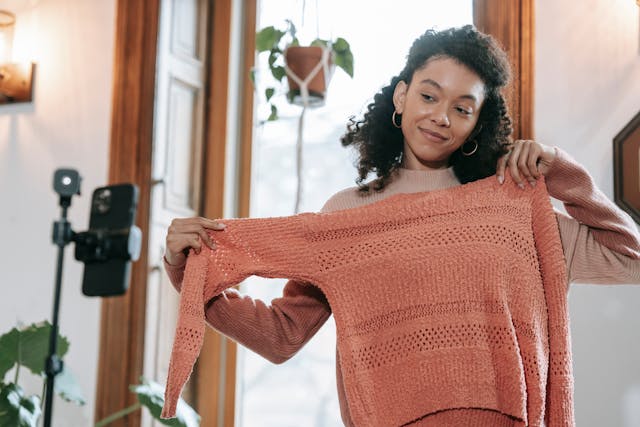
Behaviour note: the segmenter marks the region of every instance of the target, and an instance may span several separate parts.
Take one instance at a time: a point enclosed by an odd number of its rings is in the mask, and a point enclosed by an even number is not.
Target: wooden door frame
[[[132,265],[130,290],[122,297],[103,298],[101,310],[100,344],[94,418],[98,420],[137,402],[135,394],[129,391],[129,385],[138,383],[143,368],[148,250],[149,214],[155,78],[157,34],[160,0],[134,1],[116,0],[115,57],[113,79],[111,137],[108,180],[110,184],[125,182],[135,183],[140,189],[136,223],[144,235],[140,259]],[[113,423],[114,427],[140,425],[140,411],[137,411]]]
[[[103,298],[101,310],[100,343],[94,417],[98,420],[135,403],[137,398],[128,385],[138,383],[143,370],[148,264],[147,240],[149,225],[157,46],[160,0],[147,0],[140,2],[116,0],[115,51],[109,167],[108,183],[132,182],[139,186],[140,194],[136,222],[144,236],[140,259],[132,265],[130,290],[123,297]],[[232,0],[209,0],[212,19],[209,38],[211,42],[208,69],[206,116],[209,130],[205,135],[205,151],[203,215],[218,218],[222,213],[222,190],[224,186],[229,48]],[[194,375],[198,377],[197,399],[203,418],[202,427],[218,425],[218,402],[224,402],[223,425],[233,425],[235,389],[235,344],[223,341],[218,334],[209,332],[213,337],[208,340],[202,354],[204,361]],[[242,93],[243,100],[239,182],[240,194],[238,199],[240,216],[248,216],[251,140],[253,101],[251,89]],[[246,43],[243,71],[248,76],[253,63],[256,0],[243,1],[245,9],[244,22]],[[141,421],[140,410],[112,423],[111,426],[139,426]],[[227,355],[226,359],[219,357],[225,350]],[[226,360],[225,367],[220,366],[221,360]]]
[[[229,53],[233,0],[215,0],[214,11],[211,24],[210,70],[207,119],[209,124],[205,136],[206,146],[203,183],[203,216],[210,218],[223,218],[224,207],[225,169],[227,130],[227,109],[229,98]],[[212,329],[207,327],[203,346],[194,372],[197,376],[196,393],[197,409],[202,418],[200,427],[233,426],[235,419],[235,399],[237,344]],[[240,84],[239,99],[241,103],[239,130],[239,152],[237,187],[239,193],[237,211],[239,217],[249,217],[252,133],[253,125],[253,87],[249,77],[255,55],[255,33],[257,0],[242,0],[242,34],[241,43],[243,55],[240,66],[242,83]]]
[[[473,6],[474,24],[479,30],[492,35],[499,41],[507,52],[512,68],[512,84],[505,94],[514,126],[513,139],[534,139],[534,133],[533,125],[534,89],[534,0],[474,0]]]

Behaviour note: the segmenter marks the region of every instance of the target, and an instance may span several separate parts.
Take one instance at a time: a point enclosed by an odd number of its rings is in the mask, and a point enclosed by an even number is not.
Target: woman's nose
[[[432,112],[431,120],[437,125],[439,126],[448,127],[450,124],[447,113],[446,114],[446,109],[436,107]]]

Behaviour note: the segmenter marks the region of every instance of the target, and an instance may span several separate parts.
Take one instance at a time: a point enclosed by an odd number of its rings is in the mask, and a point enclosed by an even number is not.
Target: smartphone
[[[83,294],[87,296],[112,296],[125,294],[129,286],[131,263],[137,256],[132,256],[132,247],[136,246],[139,254],[141,236],[138,228],[134,225],[139,195],[137,186],[130,184],[118,184],[95,189],[92,195],[89,229],[76,243],[76,259],[83,261],[85,264],[82,287]]]

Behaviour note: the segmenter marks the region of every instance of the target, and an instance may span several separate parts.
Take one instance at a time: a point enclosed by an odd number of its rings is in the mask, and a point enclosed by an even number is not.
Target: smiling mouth
[[[448,140],[449,139],[440,134],[439,133],[428,130],[427,129],[419,128],[423,135],[425,135],[429,140],[437,142],[444,142]]]

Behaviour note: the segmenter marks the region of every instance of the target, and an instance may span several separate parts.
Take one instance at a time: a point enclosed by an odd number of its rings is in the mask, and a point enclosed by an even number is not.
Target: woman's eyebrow
[[[439,83],[438,83],[432,79],[428,78],[423,80],[419,83],[425,84],[428,84],[434,86],[437,90],[442,90],[442,88]],[[465,94],[458,97],[460,99],[468,99],[474,102],[477,102],[477,98],[473,95],[469,94]]]

